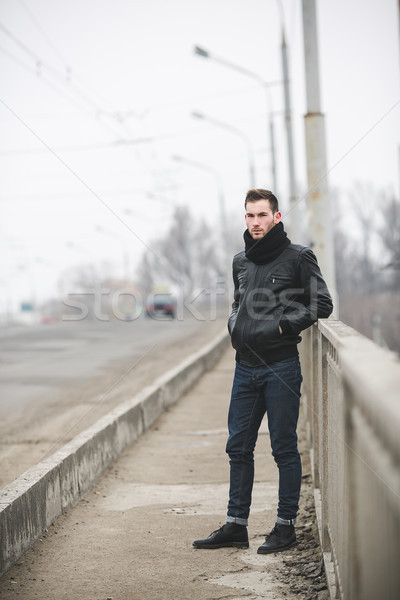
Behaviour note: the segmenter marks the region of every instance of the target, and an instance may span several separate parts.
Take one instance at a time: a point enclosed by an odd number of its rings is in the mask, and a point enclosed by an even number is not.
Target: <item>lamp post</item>
[[[148,192],[144,195],[146,195],[146,197],[157,202],[161,202],[164,206],[166,204],[172,206],[170,207],[175,207],[175,205],[174,201],[166,197],[165,195],[155,194],[152,192]]]
[[[157,193],[151,192],[146,192],[145,197],[153,202],[160,204],[164,210],[164,214],[169,215],[177,208],[177,204],[175,198],[170,198],[168,193],[164,194]]]
[[[266,81],[256,73],[233,63],[210,52],[198,46],[194,46],[194,53],[204,58],[213,60],[254,80],[262,86],[266,93],[268,118],[269,123],[268,128],[268,135],[271,152],[271,174],[274,191],[275,194],[277,191],[276,154],[275,149],[275,138],[273,118],[272,103],[270,95],[270,87],[277,85],[281,85],[283,81],[276,81],[268,82]]]
[[[41,256],[36,256],[34,260],[37,265],[40,265],[49,269],[51,269],[57,273],[58,275],[59,273],[59,269],[60,269],[59,265],[54,262],[48,260],[48,259]],[[58,284],[60,283],[58,280]]]
[[[90,268],[92,273],[93,283],[94,284],[96,280],[96,270],[94,264],[93,256],[91,252],[86,248],[72,241],[68,241],[66,244],[67,248],[73,249],[85,255],[90,257]]]
[[[166,219],[171,215],[171,211],[176,207],[169,200],[164,198],[160,196],[156,196],[150,192],[145,194],[145,197],[152,201],[157,202],[162,204],[161,210],[157,208],[157,213],[161,215],[164,224],[166,223]],[[143,221],[146,216],[142,213],[137,211],[129,208],[122,209],[123,214],[137,220],[139,219]]]
[[[209,173],[213,176],[217,184],[218,194],[221,215],[221,219],[225,224],[227,221],[226,212],[225,201],[222,183],[222,179],[218,171],[214,168],[200,162],[177,155],[173,155],[172,158],[174,161],[182,163],[192,167],[200,169]]]
[[[213,176],[217,184],[218,196],[220,208],[220,212],[222,235],[224,246],[225,257],[226,285],[228,291],[230,288],[230,283],[229,260],[230,256],[229,251],[229,238],[227,228],[227,215],[226,211],[225,200],[222,183],[222,179],[218,171],[210,166],[194,160],[185,158],[181,156],[176,155],[172,156],[173,160],[207,172]]]
[[[299,237],[299,225],[300,220],[299,209],[297,201],[297,188],[295,164],[293,139],[291,113],[291,103],[288,58],[285,30],[284,17],[284,12],[282,0],[277,0],[276,4],[278,8],[282,38],[281,47],[282,66],[284,94],[285,114],[285,122],[287,145],[289,176],[289,209],[291,213],[290,226],[289,230],[292,240],[297,241]]]
[[[142,215],[136,211],[133,210],[129,208],[122,209],[124,214],[132,217],[136,217],[143,218],[143,215]]]
[[[129,257],[128,250],[126,246],[121,237],[117,234],[99,225],[96,226],[96,231],[112,237],[116,239],[121,243],[123,256],[124,276],[126,284],[129,280]]]
[[[17,264],[12,272],[7,274],[7,277],[3,279],[4,286],[3,299],[5,299],[5,316],[7,325],[13,319],[12,315],[23,311],[26,318],[26,322],[34,324],[36,320],[36,306],[37,302],[36,293],[36,284],[32,264],[29,268],[26,261],[24,264]],[[29,291],[26,293],[27,301],[21,301],[23,292],[19,289],[21,277],[25,280],[25,274],[28,282]],[[20,300],[15,297],[16,293],[20,295]],[[15,295],[10,298],[10,292]],[[16,309],[16,304],[19,304],[19,309]]]
[[[249,156],[249,173],[250,187],[253,188],[255,187],[255,177],[254,154],[253,149],[250,141],[248,137],[239,129],[226,123],[205,115],[199,112],[192,112],[192,116],[196,118],[204,120],[218,127],[222,128],[231,132],[240,137],[245,143],[247,147]]]

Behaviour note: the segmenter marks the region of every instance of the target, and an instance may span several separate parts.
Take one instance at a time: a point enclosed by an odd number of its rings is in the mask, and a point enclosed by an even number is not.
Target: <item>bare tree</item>
[[[335,251],[337,287],[339,299],[339,318],[373,340],[400,353],[400,257],[399,253],[400,219],[400,202],[383,190],[378,190],[369,185],[357,183],[348,195],[336,193],[335,203],[339,217],[335,222]]]
[[[387,258],[383,267],[392,273],[392,280],[391,284],[393,288],[399,290],[400,284],[400,201],[393,195],[389,195],[382,201],[382,210],[383,224],[378,231],[383,248]]]
[[[141,284],[148,292],[151,288],[161,283],[180,287],[185,295],[191,294],[195,288],[209,286],[219,278],[223,272],[219,241],[207,223],[203,220],[196,222],[187,207],[178,206],[175,211],[170,229],[165,237],[151,244],[154,253],[145,252],[138,275]]]

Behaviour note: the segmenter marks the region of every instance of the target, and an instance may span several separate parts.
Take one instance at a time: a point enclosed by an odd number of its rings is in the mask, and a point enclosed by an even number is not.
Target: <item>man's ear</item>
[[[277,211],[274,216],[274,223],[276,224],[280,222],[282,217],[282,216],[281,212]]]

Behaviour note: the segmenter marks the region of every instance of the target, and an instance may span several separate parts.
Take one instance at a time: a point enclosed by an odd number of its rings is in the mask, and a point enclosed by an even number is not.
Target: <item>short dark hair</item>
[[[245,209],[248,202],[253,202],[264,199],[269,201],[273,214],[279,211],[279,206],[278,201],[274,194],[271,191],[263,189],[250,189],[247,193],[245,201]]]

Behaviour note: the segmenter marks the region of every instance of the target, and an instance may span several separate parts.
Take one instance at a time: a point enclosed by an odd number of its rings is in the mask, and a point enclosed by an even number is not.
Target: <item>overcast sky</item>
[[[122,274],[124,254],[128,253],[132,272],[143,251],[167,231],[174,205],[187,205],[196,219],[204,218],[217,230],[221,229],[219,191],[222,186],[229,219],[242,219],[242,200],[249,185],[249,147],[255,158],[256,186],[271,188],[271,151],[267,134],[267,97],[264,88],[256,81],[214,60],[197,57],[192,48],[196,45],[275,84],[269,90],[276,131],[277,191],[285,214],[289,193],[280,46],[283,20],[288,45],[297,179],[299,197],[306,191],[304,116],[306,111],[301,0],[289,0],[131,0],[2,0],[0,4],[0,117],[2,128],[0,140],[0,284],[4,290],[0,311],[34,295],[39,299],[56,293],[58,276],[69,266],[111,260],[117,276]],[[400,97],[399,88],[399,20],[396,0],[317,0],[322,108],[326,118],[329,185],[345,194],[357,181],[399,194]],[[190,115],[196,110],[241,132],[242,136]],[[174,154],[204,165],[203,169],[174,161]]]

